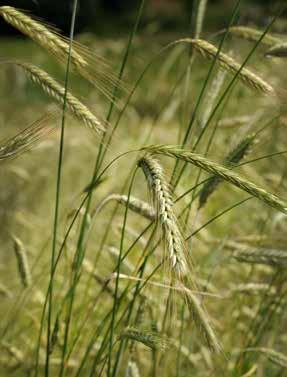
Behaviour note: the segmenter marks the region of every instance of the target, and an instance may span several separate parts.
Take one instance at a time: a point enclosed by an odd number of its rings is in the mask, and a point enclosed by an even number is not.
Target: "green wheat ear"
[[[164,351],[168,346],[168,341],[165,337],[153,332],[143,331],[140,330],[136,328],[130,327],[128,327],[121,332],[118,338],[119,339],[129,339],[143,344],[149,348],[155,350]]]
[[[236,145],[234,149],[228,154],[224,160],[225,166],[232,168],[233,166],[238,164],[246,155],[249,151],[254,141],[256,134],[253,134],[246,137]],[[206,203],[211,194],[215,191],[218,186],[222,181],[222,178],[216,175],[214,175],[205,183],[200,192],[199,201],[199,208],[202,208]]]
[[[233,171],[218,164],[196,153],[191,152],[188,150],[177,148],[176,146],[164,145],[151,145],[142,149],[155,154],[160,154],[188,162],[230,183],[236,187],[248,193],[268,205],[286,214],[287,214],[287,202],[284,200],[260,187],[242,177]]]

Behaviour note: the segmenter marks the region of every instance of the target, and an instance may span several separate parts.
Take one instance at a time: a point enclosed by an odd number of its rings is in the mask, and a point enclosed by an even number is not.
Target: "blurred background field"
[[[53,123],[57,129],[38,145],[17,159],[1,163],[0,198],[1,283],[10,291],[9,295],[1,297],[0,310],[3,315],[2,339],[22,351],[18,367],[0,369],[1,377],[33,375],[20,366],[26,358],[32,363],[34,345],[39,329],[39,321],[47,285],[54,206],[60,125],[61,121],[59,116]],[[136,90],[122,118],[106,157],[107,162],[121,153],[142,146],[145,140],[148,144],[178,144],[182,129],[186,127],[211,63],[197,55],[187,78],[184,74],[190,58],[188,46],[179,44],[155,60]],[[207,144],[217,124],[216,133],[207,157],[221,163],[230,150],[243,138],[262,127],[282,110],[280,117],[274,121],[274,126],[261,133],[246,160],[282,151],[286,148],[286,118],[284,114],[286,78],[286,60],[264,58],[264,49],[260,45],[248,64],[270,83],[281,90],[282,102],[260,95],[238,83],[228,98],[228,102],[218,112],[198,149],[198,153],[205,153]],[[252,281],[271,284],[275,275],[273,268],[243,264],[239,267],[225,255],[221,240],[263,237],[259,246],[266,247],[274,240],[274,248],[286,249],[286,217],[252,199],[212,223],[196,236],[191,245],[196,272],[205,282],[216,285],[216,292],[225,293],[228,287]],[[0,36],[0,139],[4,141],[26,127],[45,113],[54,109],[55,105],[38,86],[31,82],[20,69],[1,61],[15,59],[32,63],[46,70],[54,77],[64,82],[65,68],[33,42],[12,32],[1,19]],[[119,96],[110,123],[115,122],[130,90],[150,60],[168,43],[190,35],[190,1],[154,1],[147,4],[131,48],[123,79],[126,89]],[[80,1],[77,40],[108,61],[113,73],[117,74],[123,58],[129,34],[134,22],[138,4],[134,1],[91,1]],[[69,220],[69,215],[80,203],[81,193],[90,180],[100,139],[68,114],[66,129],[59,245]],[[242,347],[248,327],[261,303],[261,297],[235,296],[207,301],[215,327],[227,350]],[[287,198],[286,159],[284,154],[236,168],[238,172],[283,198]],[[214,194],[200,215],[192,219],[186,229],[187,236],[221,211],[244,198],[246,194],[224,183]],[[212,357],[204,347],[193,346],[193,334],[185,333],[185,339],[195,357],[193,366],[184,360],[181,373],[175,374],[166,367],[163,376],[184,377],[195,371],[195,376],[222,375],[222,359],[213,364]],[[217,45],[220,39],[216,32],[227,26],[234,1],[210,1],[206,16],[202,37]],[[280,2],[260,1],[243,1],[236,24],[255,25],[262,29],[266,27]],[[93,208],[109,193],[120,192],[136,159],[135,155],[129,158],[124,158],[108,172],[107,177],[94,193]],[[70,88],[92,110],[104,120],[111,104],[97,90],[74,73],[70,77]],[[68,32],[71,10],[71,2],[38,1],[27,6],[35,13]],[[11,234],[18,236],[25,246],[32,270],[33,288],[25,295],[19,281]],[[286,351],[286,334],[280,334],[287,316],[279,314],[277,323],[262,336],[262,343],[282,352]],[[93,260],[113,207],[106,208],[90,235],[87,258]],[[255,44],[229,36],[223,49],[242,63]],[[62,287],[66,287],[65,274],[69,277],[70,251],[75,247],[78,223],[66,248],[60,277],[56,285],[59,299]],[[254,357],[248,366],[257,365],[255,376],[284,376],[285,370]],[[124,208],[119,208],[107,241],[109,246],[118,247]],[[196,183],[197,169],[193,168],[184,175],[173,196],[177,197]],[[99,274],[104,280],[117,265],[112,257],[104,253],[100,260]],[[136,214],[131,214],[128,224],[130,231],[128,244],[143,230],[143,223]],[[138,174],[134,195],[151,202],[143,176]],[[102,306],[84,327],[84,333],[89,335],[90,327],[99,322],[105,308],[109,306],[109,298],[105,297]],[[284,15],[273,24],[272,31],[285,37],[287,25]],[[96,284],[82,300],[90,310],[91,302],[100,289]],[[244,125],[224,125],[224,120],[239,117],[249,117]],[[205,103],[203,99],[193,137],[200,133],[200,117],[204,115]],[[167,175],[172,174],[173,160],[162,159]],[[26,9],[26,2],[2,1],[3,5],[11,5]],[[143,369],[148,355],[140,350],[139,363]],[[175,209],[178,213],[190,202],[187,196]],[[131,257],[132,264],[143,248],[139,245]],[[233,76],[226,74],[224,88]],[[79,304],[77,316],[86,311]],[[155,291],[154,296],[165,298],[165,294]],[[151,376],[149,370],[142,370],[142,376]],[[58,358],[61,348],[60,343],[56,352]],[[154,264],[160,255],[156,255],[152,260]],[[79,355],[85,353],[79,345]],[[208,243],[215,238],[219,243]],[[17,305],[18,299],[24,306]],[[18,357],[11,355],[12,361]]]

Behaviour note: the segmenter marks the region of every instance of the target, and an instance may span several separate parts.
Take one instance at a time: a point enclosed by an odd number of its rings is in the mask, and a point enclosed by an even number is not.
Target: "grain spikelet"
[[[249,150],[254,140],[256,134],[253,134],[246,137],[237,145],[235,147],[226,157],[224,161],[224,165],[230,168],[237,164],[245,157]],[[218,176],[212,176],[204,185],[200,193],[199,200],[199,208],[202,208],[206,203],[210,195],[215,191],[218,186],[223,180]]]
[[[111,201],[116,201],[121,204],[125,206],[128,205],[128,208],[134,212],[139,214],[144,217],[152,221],[154,221],[156,217],[156,215],[154,209],[147,203],[135,197],[131,196],[128,199],[128,196],[114,193],[112,193],[105,198],[95,209],[92,213],[92,217],[94,217],[105,205]]]
[[[263,31],[254,28],[243,26],[234,26],[229,28],[229,32],[233,35],[237,37],[245,39],[251,41],[257,42],[263,34]],[[272,46],[282,42],[282,40],[281,39],[270,34],[266,34],[260,43],[263,45],[268,46]]]
[[[23,244],[20,239],[15,236],[11,236],[14,242],[14,250],[17,261],[19,275],[22,283],[23,287],[26,288],[30,286],[32,281],[29,264],[28,265],[28,260],[26,251]]]
[[[275,364],[284,368],[287,368],[287,356],[283,354],[272,349],[261,347],[255,348],[251,347],[246,349],[242,352],[246,352],[250,351],[262,353],[265,356],[272,362]]]
[[[212,82],[209,90],[206,95],[206,98],[204,104],[204,110],[199,120],[199,122],[202,128],[205,128],[206,125],[212,112],[214,104],[217,98],[224,83],[226,72],[221,70],[219,70],[219,71],[214,78]]]
[[[5,20],[8,23],[29,37],[54,56],[61,61],[65,63],[69,54],[69,40],[60,35],[56,30],[31,17],[23,12],[10,6],[2,6],[0,9],[0,14]],[[71,62],[73,69],[94,85],[108,98],[112,98],[112,94],[110,89],[116,85],[119,87],[121,86],[118,80],[107,66],[102,59],[92,54],[92,53],[75,42],[73,42],[73,47],[71,53]]]
[[[192,164],[208,172],[217,176],[248,193],[266,204],[286,214],[287,214],[287,203],[285,201],[252,183],[231,170],[224,167],[196,153],[191,152],[187,150],[181,149],[174,146],[164,145],[154,145],[146,147],[142,149],[152,153],[165,155],[173,158],[177,158]]]
[[[267,56],[280,57],[287,57],[287,43],[282,43],[278,44],[268,50],[265,55]]]
[[[149,187],[153,195],[158,217],[163,230],[167,250],[169,255],[169,259],[172,267],[178,274],[180,276],[186,272],[187,268],[187,263],[185,255],[185,247],[183,238],[180,230],[177,224],[177,221],[173,211],[173,203],[169,189],[161,166],[156,159],[154,159],[151,155],[147,155],[138,161],[138,164],[142,169],[145,175]]]
[[[122,331],[118,338],[121,339],[129,339],[143,344],[149,348],[155,350],[163,351],[167,348],[168,344],[168,342],[166,338],[157,334],[153,332],[142,331],[138,329],[132,327],[128,327]]]
[[[27,151],[35,144],[50,133],[50,132],[55,129],[47,125],[50,120],[53,114],[49,114],[42,117],[24,130],[19,133],[11,138],[7,140],[0,143],[0,161],[9,159],[14,158]]]
[[[197,51],[205,58],[209,60],[213,60],[217,57],[217,60],[222,69],[235,74],[239,71],[239,79],[246,85],[262,93],[271,95],[275,95],[275,91],[273,87],[261,78],[255,73],[244,67],[242,68],[240,64],[227,54],[221,52],[217,55],[218,50],[215,46],[204,40],[198,39],[191,39],[190,42],[196,51]]]
[[[222,352],[222,348],[212,327],[207,313],[198,298],[189,290],[185,289],[185,293],[190,311],[194,318],[195,323],[199,326],[200,331],[204,334],[205,339],[210,349],[214,352],[218,353]]]
[[[234,285],[236,284],[231,285],[230,288],[229,293],[228,291],[227,296],[231,296],[235,293],[245,294],[249,295],[253,295],[262,294],[262,292],[265,294],[273,294],[273,296],[276,292],[275,289],[268,284],[260,283],[247,283],[245,284],[240,284]]]
[[[242,246],[234,251],[231,256],[237,260],[237,261],[242,262],[254,264],[265,264],[280,267],[287,266],[287,252],[282,250],[271,249],[259,248],[249,249]]]
[[[48,73],[41,69],[33,65],[28,63],[16,62],[11,62],[18,66],[25,71],[32,81],[41,87],[47,95],[55,100],[59,103],[63,104],[65,96],[65,88],[58,82],[51,77]],[[105,127],[103,123],[79,100],[70,92],[68,90],[66,97],[67,108],[71,111],[71,113],[75,116],[86,125],[94,131],[99,133],[105,131]]]

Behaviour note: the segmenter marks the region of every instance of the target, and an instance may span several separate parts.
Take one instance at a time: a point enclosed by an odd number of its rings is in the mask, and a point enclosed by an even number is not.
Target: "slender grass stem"
[[[78,1],[74,0],[73,5],[73,10],[71,23],[70,34],[69,50],[66,70],[65,85],[61,130],[58,163],[57,172],[56,195],[55,203],[54,224],[53,230],[52,251],[51,259],[50,280],[50,289],[48,307],[47,339],[46,350],[45,377],[49,377],[50,346],[51,328],[53,306],[53,292],[54,268],[56,249],[58,230],[58,222],[60,207],[61,184],[62,178],[63,161],[64,151],[65,127],[66,114],[67,102],[67,98],[69,82],[69,78],[71,59],[72,47],[74,36],[75,25]],[[36,369],[36,377],[38,373]]]
[[[121,264],[121,260],[123,252],[124,244],[125,228],[126,228],[128,209],[128,205],[126,205],[121,236],[120,249],[116,271],[117,275],[115,285],[114,302],[113,306],[111,323],[110,330],[109,350],[108,359],[107,376],[109,377],[111,376],[112,358],[112,348],[114,340],[114,330],[115,320],[118,302],[118,297],[119,280],[119,276]],[[128,203],[129,201],[134,181],[136,176],[137,171],[136,167],[132,176],[131,182],[128,193]]]

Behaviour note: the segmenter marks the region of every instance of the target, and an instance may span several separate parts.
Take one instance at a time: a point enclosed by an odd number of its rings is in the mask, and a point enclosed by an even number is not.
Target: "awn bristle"
[[[47,125],[52,118],[53,114],[47,114],[43,116],[43,117],[36,121],[30,126],[16,135],[6,141],[3,141],[0,145],[0,161],[9,159],[14,158],[27,151],[35,144],[37,143],[55,129]]]
[[[14,236],[13,235],[14,246],[14,250],[17,261],[19,275],[23,286],[26,288],[30,286],[32,282],[32,280],[26,251],[23,244],[20,239]]]
[[[238,75],[240,80],[245,84],[254,89],[265,94],[275,95],[275,91],[273,87],[261,78],[255,73],[244,67],[242,68],[241,64],[240,64],[227,54],[220,52],[218,53],[218,48],[204,40],[198,39],[187,40],[191,43],[195,50],[199,52],[203,57],[209,60],[214,60],[217,55],[217,60],[222,69],[235,74],[239,73]]]
[[[175,269],[180,276],[185,273],[187,269],[187,262],[185,256],[185,247],[183,238],[173,211],[173,203],[168,185],[165,179],[162,167],[157,160],[150,155],[147,155],[138,161],[138,164],[142,169],[145,175],[149,187],[152,192],[158,217],[164,233],[164,237],[172,268]]]
[[[18,62],[11,62],[22,68],[26,72],[33,82],[39,85],[44,91],[48,96],[54,99],[59,103],[63,104],[65,96],[65,88],[55,80],[45,71],[31,64]],[[94,131],[99,133],[104,132],[106,128],[98,118],[79,100],[70,92],[68,91],[66,96],[66,100],[67,106],[70,111],[75,116],[86,125]]]
[[[248,193],[268,205],[286,214],[287,214],[287,203],[276,195],[272,194],[240,176],[231,170],[224,167],[196,153],[191,152],[187,150],[181,149],[174,146],[164,145],[155,145],[146,147],[141,149],[156,154],[160,154],[185,161],[194,165],[208,172],[217,176]]]

